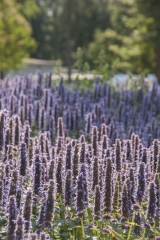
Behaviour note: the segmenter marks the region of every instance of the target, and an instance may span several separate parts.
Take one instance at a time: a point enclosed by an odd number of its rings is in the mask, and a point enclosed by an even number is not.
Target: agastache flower
[[[15,116],[14,121],[14,143],[15,145],[19,145],[20,139],[20,135],[21,125],[20,120],[18,116]]]
[[[29,140],[28,153],[29,166],[31,166],[33,162],[34,152],[34,141],[31,137]]]
[[[42,169],[40,156],[36,154],[35,156],[34,165],[33,177],[34,181],[34,193],[38,195],[40,194],[41,183],[42,175]]]
[[[118,213],[120,205],[119,192],[119,182],[116,180],[114,191],[113,198],[113,212]]]
[[[69,168],[66,173],[65,189],[65,205],[67,206],[71,206],[71,205],[73,201],[73,189],[72,176],[72,172]]]
[[[1,174],[0,179],[0,211],[2,211],[3,199],[4,183],[3,182],[3,177]]]
[[[26,195],[24,204],[23,209],[23,217],[25,221],[24,229],[26,233],[27,232],[28,233],[30,229],[31,225],[31,221],[32,209],[32,194],[31,190],[29,191],[28,191]]]
[[[20,164],[20,175],[22,176],[26,176],[28,164],[28,159],[26,147],[26,143],[21,143],[20,146],[20,160],[19,158]]]
[[[129,203],[128,194],[128,187],[126,183],[126,181],[123,186],[122,197],[122,205],[121,210],[122,218],[128,219],[128,218],[130,215]]]
[[[64,135],[63,123],[63,119],[60,117],[58,119],[58,126],[57,135],[58,137],[62,137],[63,139]]]
[[[40,235],[40,240],[44,240],[48,239],[46,233],[45,232],[41,232]]]
[[[146,216],[147,214],[147,219],[152,219],[150,218],[154,219],[156,214],[156,200],[157,202],[156,197],[155,184],[154,182],[150,182],[149,189],[148,204],[147,211]]]
[[[71,143],[68,143],[67,145],[66,160],[66,172],[67,170],[72,168],[72,147]]]
[[[83,164],[80,164],[79,170],[79,174],[82,173],[83,174],[83,178],[84,192],[84,202],[86,207],[88,204],[88,179],[87,168],[86,164],[82,163]]]
[[[143,161],[146,165],[148,162],[147,149],[148,148],[143,148],[142,155],[142,163]]]
[[[61,194],[63,197],[63,189],[64,191],[63,186],[63,160],[62,156],[59,156],[57,159],[57,164],[56,177],[57,189],[57,193]]]
[[[95,156],[93,159],[93,172],[92,177],[93,175],[92,187],[93,192],[95,188],[95,186],[99,184],[99,164],[98,157]]]
[[[79,145],[77,142],[76,144],[73,151],[73,157],[72,162],[73,162],[72,166],[73,172],[73,180],[75,181],[78,175],[78,171],[79,157]]]
[[[4,133],[5,137],[4,144],[4,154],[3,161],[4,163],[7,159],[7,155],[8,147],[10,144],[10,130],[8,127],[5,131],[5,135]]]
[[[50,162],[48,172],[48,178],[50,179],[54,179],[55,171],[55,166],[56,162],[55,164],[55,159],[52,159]]]
[[[50,228],[52,227],[52,221],[54,214],[54,209],[55,193],[55,185],[54,180],[50,180],[49,183],[47,194],[46,203],[45,221],[44,222],[45,227]]]
[[[24,127],[24,141],[26,144],[28,150],[29,147],[30,134],[31,132],[30,125],[28,124],[27,123]]]
[[[9,201],[8,217],[7,235],[7,239],[10,240],[15,240],[15,234],[16,224],[17,214],[16,201],[15,196],[10,196]]]
[[[93,126],[92,129],[92,144],[93,152],[93,156],[98,156],[98,130],[96,126]]]
[[[121,164],[122,166],[121,159],[121,143],[119,139],[116,139],[115,148],[115,159],[116,169],[117,173],[119,170],[120,172],[122,168]]]
[[[95,187],[95,191],[94,206],[94,218],[95,220],[99,220],[100,218],[100,212],[101,214],[100,210],[101,202],[101,196],[100,187],[101,186],[97,185]]]
[[[0,151],[4,150],[3,149],[4,141],[4,136],[5,126],[5,122],[6,116],[4,111],[1,111],[0,114]]]
[[[46,113],[44,107],[42,107],[40,111],[39,125],[39,129],[40,128],[42,132],[44,132],[46,123]]]
[[[13,144],[14,138],[14,127],[13,118],[10,118],[9,122],[10,136],[10,143]]]
[[[17,190],[18,176],[18,171],[17,170],[13,170],[12,172],[12,176],[10,182],[9,196],[14,195],[16,195]]]
[[[160,173],[160,153],[159,151],[157,158],[157,164],[156,169],[156,173]]]
[[[85,131],[88,137],[89,135],[90,137],[92,123],[92,118],[91,113],[88,113],[86,117]]]
[[[104,209],[105,213],[110,213],[112,210],[112,200],[113,202],[112,196],[113,190],[112,186],[113,176],[112,166],[112,162],[110,158],[107,158],[107,166],[104,178],[104,182],[103,191],[104,196],[103,197],[103,201]]]
[[[154,173],[156,171],[157,165],[157,161],[159,150],[159,143],[157,139],[154,139],[153,144],[153,168],[152,166]]]
[[[86,161],[86,146],[85,142],[83,142],[78,146],[80,146],[79,151],[79,162],[81,163],[85,163]]]
[[[35,233],[31,233],[30,236],[30,240],[38,240],[38,235]]]
[[[16,223],[15,236],[17,237],[14,239],[19,240],[24,240],[24,221],[22,217],[23,216],[18,215]]]
[[[157,212],[158,217],[160,218],[160,200],[159,202],[160,196],[160,173],[156,173],[155,178],[155,184],[156,194],[156,198]]]
[[[145,173],[145,165],[144,163],[140,163],[139,165],[138,176],[138,182],[137,193],[136,197],[138,202],[142,202],[144,197],[146,184]]]
[[[83,177],[83,173],[81,173],[78,175],[77,184],[77,191],[76,206],[77,214],[79,217],[83,217],[84,215],[84,188]]]

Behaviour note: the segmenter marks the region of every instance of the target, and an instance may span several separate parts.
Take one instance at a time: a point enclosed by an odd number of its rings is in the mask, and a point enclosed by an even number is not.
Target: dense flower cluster
[[[160,112],[160,97],[159,88],[155,82],[152,90],[147,89],[144,93],[141,88],[136,93],[134,90],[114,92],[106,83],[102,85],[96,81],[93,93],[89,90],[84,94],[77,90],[68,90],[61,79],[59,86],[51,86],[51,74],[47,75],[45,82],[42,74],[38,71],[35,77],[30,75],[23,78],[17,76],[13,81],[7,78],[0,82],[0,152],[1,156],[0,175],[0,211],[7,217],[6,239],[49,239],[49,235],[41,230],[53,228],[56,205],[60,203],[67,209],[73,208],[77,217],[84,218],[88,207],[92,205],[94,220],[107,219],[112,220],[112,215],[120,214],[120,221],[125,229],[131,228],[124,221],[134,216],[135,225],[133,229],[135,234],[141,235],[142,225],[151,224],[160,220],[160,125],[157,119]],[[146,202],[145,223],[140,213],[141,205]],[[35,220],[38,231],[34,232],[32,224]],[[59,217],[64,217],[65,212],[61,210]]]

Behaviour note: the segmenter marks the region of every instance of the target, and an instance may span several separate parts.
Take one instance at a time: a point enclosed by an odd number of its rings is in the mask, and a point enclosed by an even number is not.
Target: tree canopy
[[[139,74],[156,73],[157,77],[160,79],[160,2],[156,0],[86,0],[53,0],[1,0],[0,5],[0,49],[1,53],[0,60],[0,70],[11,69],[17,67],[20,63],[22,58],[28,56],[31,52],[31,57],[43,59],[61,60],[65,66],[68,66],[69,72],[75,64],[77,54],[77,49],[81,49],[83,60],[87,69],[95,70],[101,72],[106,71],[115,73],[118,72],[128,72]],[[37,50],[32,51],[37,45]]]
[[[0,3],[0,58],[0,71],[4,71],[9,69],[13,69],[19,66],[21,63],[22,58],[29,56],[29,52],[30,52],[34,49],[36,45],[35,41],[32,37],[32,30],[30,25],[24,17],[19,10],[19,6],[16,1],[12,0],[1,0]]]

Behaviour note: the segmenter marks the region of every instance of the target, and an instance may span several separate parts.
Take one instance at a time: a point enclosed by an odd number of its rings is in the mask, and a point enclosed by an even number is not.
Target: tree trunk
[[[157,52],[156,63],[156,74],[158,81],[159,85],[160,83],[160,47]]]
[[[71,82],[71,66],[72,62],[71,53],[71,22],[72,6],[72,0],[66,0],[66,7],[65,5],[66,11],[66,16],[65,20],[66,26],[66,56],[68,71],[68,81]]]

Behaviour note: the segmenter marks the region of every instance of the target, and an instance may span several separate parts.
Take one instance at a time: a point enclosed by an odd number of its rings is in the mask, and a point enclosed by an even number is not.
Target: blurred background
[[[133,74],[140,75],[155,74],[160,83],[160,1],[156,0],[58,0],[0,0],[0,77],[3,78],[7,73],[16,74],[34,73],[39,68],[42,72],[49,71],[53,71],[58,75],[63,71],[67,76],[70,81],[72,74],[76,72],[84,74],[101,74],[106,80],[120,73]]]

